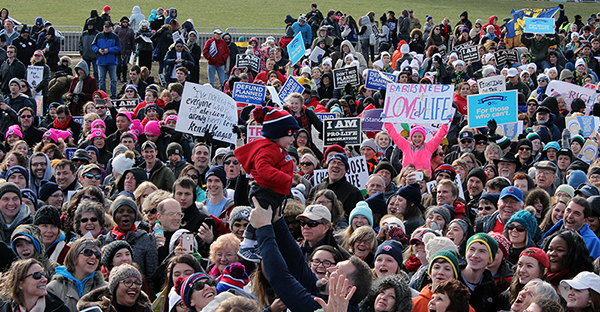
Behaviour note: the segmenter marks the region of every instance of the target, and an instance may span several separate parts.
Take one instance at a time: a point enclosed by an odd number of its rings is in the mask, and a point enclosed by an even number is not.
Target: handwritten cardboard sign
[[[479,93],[480,94],[499,92],[506,91],[506,78],[502,75],[495,76],[484,78],[477,81]]]

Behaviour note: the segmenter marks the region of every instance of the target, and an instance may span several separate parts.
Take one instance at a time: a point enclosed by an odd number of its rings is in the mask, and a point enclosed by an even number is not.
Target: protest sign
[[[386,122],[416,124],[424,125],[429,124],[442,124],[447,123],[454,114],[455,110],[452,105],[453,99],[454,85],[448,85],[410,84],[403,84],[389,83],[387,89],[384,111],[385,117],[383,121]]]
[[[506,62],[510,62],[514,63],[519,61],[518,54],[519,53],[515,50],[507,50],[503,49],[495,52],[494,55],[496,59],[497,66],[500,67],[506,63]]]
[[[362,131],[379,131],[384,130],[381,114],[383,111],[383,109],[372,109],[370,110],[363,111],[362,116]]]
[[[557,80],[552,80],[547,86],[545,94],[554,97],[562,96],[564,99],[569,111],[571,111],[571,104],[574,99],[579,98],[585,102],[586,106],[585,112],[587,116],[591,110],[592,106],[597,102],[597,95],[596,90],[591,89],[583,87],[570,83]]]
[[[260,64],[261,64],[260,58],[254,55],[250,54],[240,54],[236,55],[236,68],[246,68],[258,74],[261,70]]]
[[[598,87],[596,85],[591,83],[586,83],[588,84],[584,85],[584,88],[595,89]]]
[[[305,53],[305,44],[303,40],[302,34],[303,33],[299,32],[298,33],[293,39],[287,46],[287,49],[290,60],[292,65],[293,65],[297,64],[304,55]]]
[[[77,149],[78,148],[66,148],[65,151],[65,155],[66,153],[67,160],[71,160],[73,157]]]
[[[261,105],[265,97],[267,90],[265,86],[248,83],[236,82],[235,81],[232,96],[235,101],[250,104]]]
[[[360,190],[366,190],[366,184],[369,176],[368,169],[368,165],[366,161],[365,156],[361,155],[362,156],[353,157],[348,159],[349,167],[347,171],[345,176],[347,181],[356,187]],[[312,181],[313,185],[317,185],[323,181],[328,177],[327,169],[319,169],[313,171],[313,176]]]
[[[367,89],[376,90],[385,89],[388,83],[395,83],[397,80],[397,76],[395,75],[374,70],[368,70],[367,75],[365,86]]]
[[[323,121],[328,119],[332,119],[336,118],[336,114],[334,113],[316,113],[316,114],[319,119],[319,120]]]
[[[342,142],[346,145],[356,145],[361,144],[361,138],[362,138],[360,118],[352,117],[354,118],[344,118],[328,119],[323,122],[324,130],[324,145],[328,146]]]
[[[458,188],[459,192],[458,197],[464,200],[465,199],[464,190],[463,191],[460,175],[457,174],[454,182]],[[435,180],[428,182],[426,184],[427,193],[430,194],[435,190],[437,189],[437,182],[438,181]]]
[[[122,99],[120,100],[111,100],[114,106],[118,109],[124,108],[128,111],[133,112],[138,104],[139,104],[139,100],[137,99]]]
[[[237,142],[237,136],[232,132],[233,127],[237,122],[236,102],[226,94],[215,89],[210,86],[204,86],[186,81],[182,96],[181,104],[175,129],[178,131],[203,137],[207,131],[212,134],[213,139],[233,144]]]
[[[36,116],[38,117],[42,117],[40,116],[44,115],[43,108],[43,96],[40,94],[36,95],[35,94],[34,100],[35,98],[36,110]]]
[[[72,119],[76,122],[83,126],[84,121],[84,117],[82,116],[73,116]]]
[[[479,59],[479,54],[477,48],[477,46],[469,46],[459,50],[459,55],[460,59],[464,61],[465,63],[469,61],[474,62],[478,61]]]
[[[271,86],[266,86],[268,92],[271,98],[272,102],[276,104],[277,105],[272,105],[278,108],[282,108],[282,102],[279,97],[278,93],[275,87]]]
[[[31,65],[27,67],[27,81],[31,87],[31,89],[34,89],[43,79],[43,73],[44,67],[42,66],[35,66]]]
[[[333,70],[334,89],[340,89],[345,87],[349,82],[353,86],[360,85],[360,78],[359,74],[358,67],[354,66],[349,66],[351,67],[347,67]]]
[[[506,78],[502,75],[495,76],[484,78],[477,81],[479,93],[480,94],[499,92],[506,91]]]
[[[520,120],[514,123],[499,124],[495,134],[497,134],[501,136],[505,136],[509,139],[514,142],[517,142],[519,134],[523,133],[523,120]]]
[[[555,18],[529,18],[525,17],[524,20],[524,27],[523,32],[528,33],[553,34],[554,32]]]
[[[596,134],[596,130],[599,126],[599,118],[594,116],[578,116],[576,117],[566,117],[566,128],[571,132],[571,138],[576,135],[578,135],[580,130],[584,133],[581,135],[585,138],[597,135]]]
[[[578,158],[584,161],[588,164],[590,164],[595,160],[596,160],[598,153],[598,144],[592,140],[586,140],[586,141],[579,154]]]
[[[320,63],[322,60],[323,55],[325,54],[325,50],[324,50],[318,46],[316,46],[311,52],[309,57],[310,61],[314,62],[315,63]]]
[[[469,95],[467,99],[468,103],[468,123],[470,128],[486,127],[489,120],[494,119],[498,125],[499,124],[517,122],[518,118],[517,95],[517,90],[513,90],[509,91],[474,95]]]
[[[250,143],[261,138],[263,138],[262,133],[262,126],[260,125],[250,125],[248,126],[247,127],[247,133],[246,135],[247,143]]]
[[[286,97],[292,93],[296,92],[302,94],[303,90],[304,92],[304,87],[295,79],[293,77],[289,77],[279,91],[279,98],[281,102],[285,102]]]

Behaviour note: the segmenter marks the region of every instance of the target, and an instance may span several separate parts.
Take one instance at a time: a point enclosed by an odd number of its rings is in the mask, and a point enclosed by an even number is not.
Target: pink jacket
[[[432,173],[431,166],[431,157],[448,132],[448,125],[444,123],[431,141],[424,143],[424,148],[417,150],[415,148],[411,143],[399,134],[391,123],[383,123],[386,129],[394,142],[400,149],[403,153],[403,158],[402,165],[405,167],[410,164],[414,165],[418,169],[422,169],[427,170],[430,174]]]

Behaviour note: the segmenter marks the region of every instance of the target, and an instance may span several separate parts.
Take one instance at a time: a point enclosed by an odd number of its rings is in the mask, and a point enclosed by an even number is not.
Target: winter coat
[[[542,61],[548,59],[548,48],[553,45],[560,44],[560,39],[556,33],[552,36],[545,36],[539,41],[533,37],[527,37],[525,32],[522,32],[520,39],[521,43],[527,46],[534,62]]]
[[[561,139],[562,137],[561,132],[555,123],[556,115],[550,112],[548,121],[547,123],[541,125],[545,126],[548,130],[551,137],[548,141],[557,141]],[[546,130],[542,127],[536,131],[539,135],[539,133],[544,131]],[[534,125],[540,125],[538,121],[534,121]],[[543,143],[547,143],[549,142],[545,142]]]
[[[76,65],[75,69],[80,68],[85,72],[86,76],[84,80],[83,85],[81,92],[85,96],[81,97],[81,95],[76,103],[72,102],[71,103],[70,109],[73,116],[81,116],[83,111],[83,105],[89,101],[93,101],[93,93],[98,90],[98,86],[97,82],[94,77],[90,75],[90,71],[86,62],[82,60]],[[74,91],[79,81],[78,77],[74,77],[71,82],[68,93],[73,94]],[[79,136],[73,136],[76,138]]]
[[[144,15],[144,14],[141,13],[141,11],[140,7],[136,5],[132,9],[132,14],[129,19],[130,20],[130,24],[133,28],[133,31],[136,32],[139,30],[140,26],[139,24],[141,21],[146,19]]]
[[[402,18],[398,18],[398,27],[397,31],[399,40],[404,40],[408,42],[410,38],[410,31],[411,21],[409,17],[408,16],[408,11],[403,9],[402,14]]]
[[[140,28],[136,33],[135,36],[135,42],[137,45],[137,50],[140,51],[151,51],[155,48],[154,47],[152,42],[147,42],[142,38],[145,37],[151,39],[154,33],[149,29],[144,30]]]
[[[160,45],[160,53],[159,55],[160,59],[164,59],[165,56],[168,51],[170,46],[173,42],[173,37],[169,25],[163,25],[151,38],[155,44],[154,46]]]
[[[367,16],[364,16],[360,17],[358,26],[359,28],[359,40],[364,40],[369,39],[372,33],[372,29],[370,21],[370,18]]]
[[[104,312],[124,312],[122,311],[117,311],[113,303],[116,299],[115,295],[110,293],[108,286],[104,286],[94,290],[88,293],[84,296],[80,300],[77,305],[77,309],[80,311],[90,307],[98,307]],[[130,311],[137,312],[152,312],[151,307],[151,302],[147,295],[141,290],[134,309]]]
[[[59,297],[49,292],[45,297],[45,308],[43,312],[72,312],[64,303]],[[10,302],[3,302],[0,306],[0,312],[9,312],[20,311],[18,306],[14,305]]]
[[[77,311],[77,304],[83,295],[88,293],[93,290],[108,285],[104,279],[102,274],[99,270],[95,272],[83,281],[74,281],[75,279],[71,273],[66,270],[66,267],[61,266],[56,268],[56,273],[48,284],[47,287],[48,292],[53,294],[61,298],[66,306],[72,311]],[[80,284],[81,290],[74,284],[76,283]]]
[[[488,18],[488,23],[484,25],[483,24],[482,31],[480,34],[480,37],[484,36],[483,35],[483,30],[486,29],[487,31],[487,27],[491,25],[493,25],[495,30],[493,34],[497,37],[501,37],[501,31],[500,26],[496,25],[498,24],[493,24],[494,20],[498,17],[495,15],[493,15]]]
[[[59,55],[60,50],[61,46],[61,39],[55,36],[53,36],[49,39],[45,40],[43,48],[49,50],[44,53],[45,58],[47,63],[54,72],[58,69]]]
[[[165,72],[169,78],[174,68],[182,66],[186,67],[188,70],[192,70],[196,66],[196,62],[189,52],[188,48],[184,45],[184,49],[181,53],[181,57],[182,63],[176,63],[177,58],[177,53],[175,50],[175,42],[169,47],[169,51],[166,54],[164,58],[164,62],[166,66]]]
[[[335,67],[336,69],[344,67],[345,63],[344,58],[348,55],[343,53],[343,46],[347,46],[349,49],[349,54],[352,54],[355,60],[358,60],[360,64],[359,68],[359,72],[361,73],[366,69],[368,68],[368,64],[364,57],[361,53],[357,52],[352,44],[349,40],[343,40],[340,46],[340,50],[342,54],[340,58],[336,61]]]
[[[129,56],[135,49],[135,44],[134,39],[135,37],[134,30],[129,26],[125,28],[120,25],[114,28],[114,32],[119,38],[121,45],[120,55]]]
[[[1,80],[0,91],[4,94],[9,94],[10,92],[9,86],[9,82],[12,78],[25,79],[26,77],[26,69],[25,65],[16,58],[15,58],[12,63],[9,63],[8,59],[1,64],[0,69],[0,76]]]
[[[151,170],[149,176],[148,180],[156,185],[159,189],[164,190],[171,192],[173,184],[175,180],[175,177],[172,171],[161,161],[157,159],[155,164]],[[145,170],[145,163],[139,166]]]
[[[138,266],[143,276],[151,276],[158,266],[158,252],[156,246],[156,242],[154,237],[143,230],[138,228],[136,231],[129,231],[125,236],[125,240],[131,245],[133,253],[132,254],[132,259]],[[101,234],[98,238],[102,245],[104,246],[116,240],[116,236],[111,232],[107,234]],[[170,183],[172,185],[174,181]],[[169,170],[165,167],[166,170]]]
[[[300,26],[299,22],[295,22],[292,24],[292,28],[294,31],[294,38],[298,33],[302,33],[303,43],[304,41],[305,45],[310,43],[311,41],[312,43],[312,30],[310,26],[306,23],[304,25]]]
[[[590,256],[595,259],[600,257],[600,240],[596,234],[589,228],[588,224],[584,224],[582,228],[577,232],[581,235],[587,246],[587,248],[590,252]],[[544,241],[548,237],[553,233],[563,228],[564,219],[560,219],[548,232],[546,232],[543,236]]]
[[[107,33],[103,32],[97,34],[92,43],[92,48],[97,54],[97,65],[100,66],[117,65],[117,55],[121,50],[120,38],[112,31]],[[108,53],[104,55],[98,53],[99,49],[107,49]]]
[[[30,64],[30,60],[34,53],[37,48],[35,41],[30,38],[26,39],[20,36],[14,40],[13,40],[12,44],[17,47],[17,58],[24,64]]]
[[[498,292],[494,277],[493,277],[491,272],[485,268],[481,282],[479,283],[471,293],[471,297],[469,303],[472,308],[477,312],[495,311],[495,305],[498,299]],[[459,279],[462,283],[466,285],[466,283],[462,275],[463,274],[459,274]],[[461,271],[465,268],[461,266]]]
[[[4,102],[16,112],[18,113],[22,108],[26,107],[30,107],[35,113],[36,109],[35,104],[31,101],[29,97],[21,93],[15,98],[13,98],[10,94],[5,97]]]
[[[6,243],[10,245],[12,234],[19,225],[24,224],[30,224],[34,221],[30,211],[29,207],[22,202],[20,209],[15,218],[9,227],[7,227],[7,223],[1,213],[0,216],[0,226],[2,230],[0,232],[0,239]]]
[[[208,64],[219,67],[225,65],[230,54],[229,48],[227,44],[223,39],[216,40],[213,38],[207,40],[205,44],[202,52],[204,57],[208,60]],[[217,49],[217,53],[213,56],[209,53],[211,45],[212,45],[214,41]]]
[[[16,111],[14,110],[13,110],[9,105],[5,111],[0,110],[0,134],[5,134],[8,129],[8,127],[14,124],[18,124],[19,120],[19,118]]]
[[[97,55],[92,48],[92,43],[94,39],[99,32],[94,29],[90,30],[84,30],[80,38],[79,45],[79,52],[83,59],[88,61],[97,60]]]

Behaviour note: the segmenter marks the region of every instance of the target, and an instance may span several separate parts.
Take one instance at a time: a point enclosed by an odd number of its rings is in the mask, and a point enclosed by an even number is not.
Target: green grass
[[[501,19],[510,16],[511,9],[554,7],[558,2],[512,0],[441,0],[401,1],[382,0],[378,1],[360,0],[332,0],[316,1],[324,14],[330,9],[336,9],[351,15],[356,19],[370,11],[374,11],[379,18],[384,11],[393,10],[398,17],[403,9],[413,9],[417,17],[424,23],[426,14],[433,16],[434,22],[439,23],[445,17],[450,18],[453,26],[459,19],[459,14],[467,9],[471,21],[481,18],[485,23],[490,15],[496,15]],[[311,1],[243,0],[235,0],[209,1],[205,0],[193,1],[185,0],[183,1],[171,1],[179,11],[179,21],[192,18],[196,27],[236,27],[281,28],[285,27],[283,20],[288,13],[297,18],[300,13],[308,13]],[[120,0],[116,1],[66,0],[4,0],[2,6],[10,9],[10,16],[30,26],[38,15],[56,25],[83,25],[91,10],[95,9],[101,12],[104,5],[109,4],[112,9],[111,16],[113,21],[117,21],[123,16],[130,17],[132,6],[139,3],[143,13],[147,18],[152,8],[162,7],[166,9],[169,1],[130,1]],[[591,14],[600,11],[598,4],[580,3],[564,3],[568,17],[572,22],[574,14],[581,14],[585,19]]]

